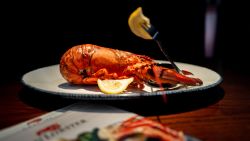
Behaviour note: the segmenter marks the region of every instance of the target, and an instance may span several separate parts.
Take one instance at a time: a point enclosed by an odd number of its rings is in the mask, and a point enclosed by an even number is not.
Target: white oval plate
[[[103,94],[96,85],[72,85],[66,82],[66,81],[61,75],[59,69],[59,64],[45,67],[34,70],[27,73],[23,75],[22,80],[23,84],[33,89],[55,95],[62,96],[66,98],[81,99],[90,99],[97,100],[108,99],[112,100],[121,99],[127,99],[136,98],[144,96],[152,96],[168,94],[173,94],[191,92],[200,91],[208,89],[213,87],[221,83],[222,77],[216,72],[210,69],[203,67],[195,65],[184,63],[176,62],[177,66],[181,69],[191,71],[194,75],[191,77],[196,77],[201,79],[203,81],[203,85],[199,86],[195,86],[181,87],[174,89],[163,91],[159,91],[159,88],[146,85],[143,90],[135,89],[128,89],[125,93],[121,94],[112,94],[114,95],[107,94]],[[161,63],[166,63],[166,61],[161,61],[157,61]]]

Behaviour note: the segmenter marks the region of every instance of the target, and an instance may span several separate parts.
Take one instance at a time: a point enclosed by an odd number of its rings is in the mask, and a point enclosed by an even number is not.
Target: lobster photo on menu
[[[151,141],[149,140],[156,141],[187,141],[187,139],[189,139],[193,141],[199,141],[199,140],[192,137],[187,136],[186,137],[182,131],[178,131],[169,127],[167,127],[160,123],[143,117],[138,116],[134,116],[121,122],[108,125],[108,126],[103,127],[95,128],[91,130],[79,133],[78,136],[73,139],[61,138],[55,141],[148,141],[146,140]]]

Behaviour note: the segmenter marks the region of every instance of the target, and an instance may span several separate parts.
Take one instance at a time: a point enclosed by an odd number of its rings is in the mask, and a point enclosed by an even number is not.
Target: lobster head
[[[60,71],[63,75],[62,76],[68,81],[75,84],[79,84],[82,80],[83,78],[88,77],[89,73],[88,71],[90,66],[90,62],[93,54],[94,54],[95,50],[95,45],[89,44],[86,44],[82,45],[78,45],[71,48],[65,52],[61,58],[60,63]]]

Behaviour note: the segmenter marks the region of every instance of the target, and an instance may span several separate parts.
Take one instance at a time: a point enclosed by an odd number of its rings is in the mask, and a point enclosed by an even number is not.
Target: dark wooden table
[[[237,141],[250,140],[250,78],[249,73],[239,73],[235,71],[225,69],[222,74],[223,82],[218,86],[202,92],[173,95],[167,97],[167,103],[163,102],[161,97],[151,97],[143,99],[139,99],[124,101],[91,101],[94,102],[103,103],[127,110],[150,118],[151,119],[156,120],[167,125],[177,130],[181,130],[187,134],[194,136],[204,141],[226,141],[233,140]],[[51,111],[68,105],[77,102],[77,100],[67,99],[57,97],[30,90],[26,88],[18,81],[11,81],[0,85],[0,129],[2,129],[37,116],[47,113]]]

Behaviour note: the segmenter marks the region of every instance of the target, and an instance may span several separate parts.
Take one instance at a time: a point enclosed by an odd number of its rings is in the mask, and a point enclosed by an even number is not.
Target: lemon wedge
[[[114,79],[104,80],[98,79],[97,82],[99,88],[103,93],[108,94],[119,94],[126,90],[126,89],[129,85],[132,81],[133,83],[134,78],[132,77],[130,78],[125,79],[113,80]]]
[[[150,22],[149,18],[145,17],[143,14],[142,8],[140,7],[138,7],[135,11],[130,14],[128,21],[129,26],[131,31],[136,35],[144,39],[152,39],[152,38],[146,31],[144,28],[144,27],[149,28],[150,26]]]

